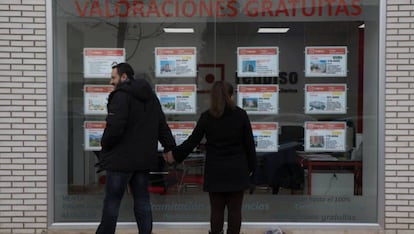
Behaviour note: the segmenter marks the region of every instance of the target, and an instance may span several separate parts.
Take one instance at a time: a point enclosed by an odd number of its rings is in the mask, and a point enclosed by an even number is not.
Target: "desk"
[[[302,167],[308,169],[308,195],[312,195],[312,174],[314,170],[323,171],[351,171],[354,175],[354,195],[362,195],[362,161],[340,160],[334,161],[312,160],[299,156],[299,161]]]
[[[291,189],[292,193],[296,190],[300,190],[303,183],[304,175],[303,171],[303,167],[298,163],[296,149],[295,147],[288,147],[280,149],[278,152],[271,152],[257,153],[257,167],[254,174],[253,181],[253,186],[250,190],[250,194],[254,192],[254,186],[258,185],[269,187],[272,188],[272,194],[277,194],[280,187],[284,188]]]

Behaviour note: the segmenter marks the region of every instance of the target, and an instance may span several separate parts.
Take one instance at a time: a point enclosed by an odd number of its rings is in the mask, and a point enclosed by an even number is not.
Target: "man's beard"
[[[120,80],[115,87],[115,89],[117,89],[121,87],[123,83],[129,81],[129,79],[123,80],[120,79]]]

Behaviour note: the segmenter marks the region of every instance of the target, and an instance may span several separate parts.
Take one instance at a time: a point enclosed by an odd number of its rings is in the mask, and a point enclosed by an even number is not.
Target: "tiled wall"
[[[46,9],[45,0],[0,0],[0,233],[40,233],[47,228],[47,121],[46,66]]]
[[[0,0],[0,233],[40,233],[47,228],[47,126],[46,61],[46,0]],[[386,58],[386,137],[385,150],[386,154],[385,177],[385,226],[389,233],[411,233],[414,228],[414,64],[414,2],[407,0],[387,1]]]
[[[394,1],[387,1],[386,42],[386,79],[385,136],[385,221],[385,228],[391,230],[386,233],[414,233],[414,117],[414,5],[414,1],[406,0],[398,0]]]

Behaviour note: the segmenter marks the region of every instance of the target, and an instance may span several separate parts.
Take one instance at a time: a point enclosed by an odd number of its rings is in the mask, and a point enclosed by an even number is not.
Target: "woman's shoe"
[[[209,230],[209,234],[224,234],[224,231],[223,230],[218,233],[213,233],[210,231]]]

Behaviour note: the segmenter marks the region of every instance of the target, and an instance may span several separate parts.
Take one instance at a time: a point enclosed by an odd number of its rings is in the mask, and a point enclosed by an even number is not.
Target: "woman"
[[[253,172],[256,167],[256,157],[255,146],[250,122],[246,112],[237,106],[233,100],[233,89],[232,85],[224,81],[219,81],[214,83],[211,92],[210,106],[208,110],[202,113],[195,128],[189,138],[173,150],[173,155],[165,155],[167,161],[171,163],[175,161],[181,162],[188,156],[204,137],[206,138],[206,153],[204,173],[204,183],[203,188],[209,195],[211,212],[210,217],[210,233],[213,234],[223,233],[224,215],[226,206],[228,210],[228,225],[227,234],[239,234],[241,226],[241,213],[244,190],[249,189],[249,177]]]

